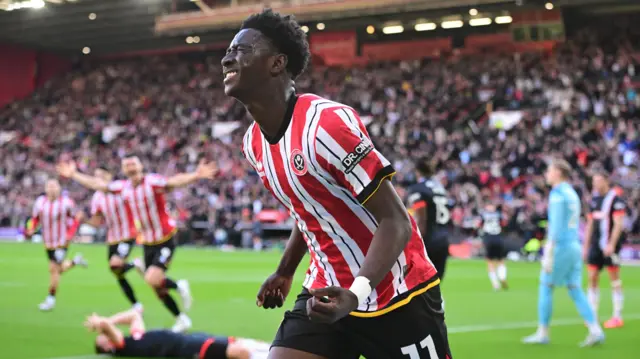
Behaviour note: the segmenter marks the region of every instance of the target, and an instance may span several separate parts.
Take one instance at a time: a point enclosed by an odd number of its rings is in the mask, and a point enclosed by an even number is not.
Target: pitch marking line
[[[481,325],[461,326],[448,328],[448,333],[453,334],[479,332],[520,329],[534,328],[537,326],[537,322],[531,321],[529,322],[517,322],[488,325]],[[574,318],[572,319],[566,318],[560,319],[552,319],[551,327],[562,326],[566,326],[579,325],[583,323],[582,319]],[[105,355],[90,355],[87,355],[60,357],[46,358],[44,359],[101,359],[108,358],[111,356]],[[624,318],[625,321],[633,321],[640,320],[640,313],[636,314],[626,315]]]

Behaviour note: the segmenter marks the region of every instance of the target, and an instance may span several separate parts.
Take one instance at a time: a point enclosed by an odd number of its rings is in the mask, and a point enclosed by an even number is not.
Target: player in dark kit
[[[502,223],[503,219],[500,209],[494,205],[490,204],[485,206],[484,210],[480,214],[481,217],[480,230],[485,248],[488,267],[488,274],[494,290],[507,289],[508,287],[506,279],[507,277],[507,269],[505,264],[506,252],[504,240],[502,237]]]
[[[625,239],[623,220],[627,211],[627,207],[625,203],[619,196],[616,190],[612,187],[606,174],[599,173],[593,176],[593,189],[597,194],[591,201],[585,230],[583,248],[584,256],[588,264],[588,298],[593,309],[598,313],[599,305],[599,273],[605,266],[608,270],[611,282],[613,309],[613,317],[604,323],[605,328],[617,328],[623,326],[622,311],[624,299],[620,274],[620,263],[619,254]]]
[[[311,260],[303,288],[291,311],[286,312],[269,354],[272,359],[357,359],[361,354],[370,359],[451,358],[436,271],[430,262],[416,226],[388,179],[395,173],[388,160],[375,149],[363,123],[352,108],[311,94],[296,94],[292,82],[305,68],[310,56],[306,34],[292,17],[278,14],[267,9],[246,19],[231,43],[222,61],[225,93],[242,102],[254,120],[244,138],[243,153],[268,189],[287,209],[296,222],[276,272],[264,282],[257,295],[257,305],[266,309],[282,306],[291,288],[293,276],[305,253],[309,252]]]
[[[163,329],[153,330],[146,330],[142,316],[138,310],[133,309],[107,317],[103,317],[94,313],[86,319],[85,325],[88,329],[99,333],[95,340],[95,349],[96,353],[122,357],[151,358],[213,359],[263,359],[267,357],[269,349],[269,344],[251,339],[215,336],[205,333],[195,333],[185,334]],[[130,334],[126,336],[116,325],[128,325]]]
[[[449,243],[448,236],[451,217],[449,209],[449,199],[445,188],[436,180],[431,178],[434,174],[433,165],[426,160],[422,159],[416,163],[416,177],[419,179],[417,183],[408,188],[407,193],[407,206],[410,212],[416,221],[423,237],[427,251],[436,269],[441,280],[445,277],[446,263],[449,256]]]

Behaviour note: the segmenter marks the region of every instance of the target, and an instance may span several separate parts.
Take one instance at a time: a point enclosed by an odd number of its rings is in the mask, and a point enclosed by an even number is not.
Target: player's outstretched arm
[[[74,162],[62,162],[56,165],[56,170],[59,175],[65,178],[71,179],[83,186],[89,189],[102,192],[108,192],[108,183],[100,178],[84,174],[78,171]]]
[[[295,226],[292,231],[277,269],[275,273],[265,280],[258,292],[256,304],[262,308],[269,309],[282,306],[290,290],[293,277],[297,268],[308,249],[300,230]]]
[[[212,162],[208,163],[202,159],[197,168],[194,172],[188,173],[181,173],[173,176],[167,179],[166,185],[169,189],[176,188],[184,187],[194,183],[199,180],[204,179],[213,179],[218,172],[216,165]]]

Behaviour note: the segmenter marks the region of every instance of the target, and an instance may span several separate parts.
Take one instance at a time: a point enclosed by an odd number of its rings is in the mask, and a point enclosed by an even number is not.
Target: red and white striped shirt
[[[144,239],[144,244],[149,245],[159,244],[169,239],[176,232],[176,225],[175,220],[170,217],[165,196],[167,184],[166,178],[157,174],[146,174],[138,185],[134,186],[130,180],[124,181],[115,181],[109,184],[109,192],[115,194],[121,194],[130,208],[138,228]]]
[[[47,249],[53,249],[66,247],[68,241],[71,237],[68,231],[73,225],[74,221],[73,216],[73,212],[75,208],[75,202],[66,196],[61,196],[51,201],[46,195],[39,196],[34,204],[32,216],[35,222],[34,225],[41,224],[42,230],[43,241]]]
[[[108,243],[117,243],[124,240],[134,239],[137,235],[137,231],[135,225],[135,221],[130,207],[126,202],[120,193],[111,193],[95,192],[92,199],[91,206],[91,214],[95,216],[99,214],[103,216],[107,225],[108,231],[107,239]],[[118,182],[127,182],[125,181],[115,181]]]
[[[352,108],[311,94],[305,94],[291,100],[286,120],[290,123],[283,125],[281,137],[270,141],[263,134],[258,125],[252,123],[244,138],[243,153],[258,173],[265,185],[290,212],[308,245],[311,261],[303,286],[307,288],[319,288],[333,285],[348,288],[361,268],[377,227],[376,219],[363,205],[375,192],[383,180],[389,178],[395,173],[389,162],[374,148],[364,125]],[[359,306],[358,311],[371,312],[382,309],[397,297],[434,277],[436,272],[428,257],[415,222],[412,218],[413,232],[410,241],[391,270],[374,290],[365,303]]]

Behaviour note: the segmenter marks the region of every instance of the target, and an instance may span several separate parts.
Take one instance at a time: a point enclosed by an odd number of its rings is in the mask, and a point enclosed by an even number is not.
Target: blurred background
[[[143,154],[145,168],[166,175],[193,170],[200,156],[215,160],[223,172],[219,179],[172,192],[170,199],[171,211],[180,224],[180,243],[260,250],[279,245],[293,224],[286,213],[266,190],[241,154],[241,139],[251,120],[242,105],[222,94],[220,57],[244,17],[267,6],[296,15],[308,35],[313,55],[311,67],[295,82],[298,93],[311,92],[350,105],[360,113],[380,151],[391,160],[398,173],[393,182],[402,196],[406,187],[415,182],[413,160],[424,155],[438,164],[437,177],[451,194],[453,256],[467,258],[483,254],[477,239],[478,209],[486,203],[500,204],[505,216],[510,248],[515,254],[532,238],[544,239],[547,193],[542,174],[550,157],[564,157],[575,169],[573,182],[587,204],[591,195],[589,175],[596,169],[609,172],[631,208],[625,220],[630,239],[621,256],[627,260],[640,260],[640,118],[640,50],[640,3],[627,1],[427,0],[296,0],[267,2],[251,0],[109,0],[0,0],[0,240],[19,240],[32,206],[57,160],[74,158],[82,171],[90,173],[100,164],[119,176],[120,157],[131,149]],[[66,180],[62,185],[74,200],[88,211],[90,192]],[[104,241],[104,230],[83,226],[80,230],[81,241]]]
[[[89,271],[76,271],[63,278],[57,310],[43,315],[36,311],[37,302],[46,291],[46,262],[41,244],[22,244],[25,227],[30,223],[31,208],[58,161],[73,159],[85,174],[101,165],[120,177],[120,157],[135,150],[148,170],[165,175],[194,170],[200,158],[217,161],[221,176],[168,194],[171,215],[178,220],[180,249],[170,275],[189,280],[197,302],[191,313],[195,330],[271,340],[282,318],[282,310],[266,311],[255,308],[255,292],[277,264],[284,241],[294,224],[241,154],[242,136],[252,120],[242,105],[223,94],[220,58],[245,17],[268,6],[283,13],[295,14],[309,37],[313,63],[295,83],[298,93],[310,92],[349,105],[360,113],[377,148],[391,161],[397,172],[393,182],[403,199],[407,187],[415,182],[414,161],[423,156],[437,165],[436,177],[447,188],[452,217],[449,240],[452,257],[443,286],[452,351],[456,358],[597,359],[604,357],[637,358],[640,351],[640,267],[640,224],[640,1],[607,0],[274,0],[0,0],[0,294],[0,335],[4,354],[15,359],[94,359],[91,335],[80,326],[84,317],[95,310],[105,315],[128,307],[110,273],[105,259],[105,229],[82,225],[73,241],[100,244],[72,245],[73,252],[81,250],[90,263]],[[575,169],[571,181],[582,197],[584,214],[593,194],[590,176],[596,171],[607,172],[629,207],[624,224],[628,239],[621,253],[626,300],[625,328],[607,332],[606,346],[593,351],[576,351],[585,329],[567,295],[560,295],[554,304],[554,337],[553,347],[523,349],[519,339],[535,328],[539,267],[539,241],[545,239],[548,189],[542,175],[551,157],[565,158]],[[500,205],[509,252],[509,292],[494,293],[480,259],[484,253],[478,231],[480,210],[487,204]],[[129,276],[144,305],[149,327],[168,327],[174,322],[148,287],[135,275]],[[62,180],[63,189],[88,214],[92,193],[72,182]],[[611,309],[606,279],[602,315]],[[296,280],[296,289],[307,266],[301,265]],[[284,308],[291,308],[294,294]]]

